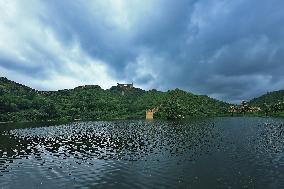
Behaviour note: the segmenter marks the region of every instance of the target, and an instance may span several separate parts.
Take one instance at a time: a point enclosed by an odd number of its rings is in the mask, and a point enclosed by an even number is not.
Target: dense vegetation
[[[196,116],[214,116],[226,114],[228,108],[228,104],[202,95],[196,95],[177,89],[165,92],[154,90],[147,91],[137,88],[121,88],[115,86],[107,90],[101,89],[100,86],[94,85],[83,86],[68,90],[50,91],[37,91],[33,89],[1,77],[0,80],[0,122],[9,121],[29,121],[52,120],[74,120],[78,119],[83,120],[124,119],[145,118],[145,110],[158,107],[159,111],[154,117],[172,119]]]
[[[269,92],[259,97],[255,98],[250,101],[250,104],[256,105],[262,107],[263,107],[265,103],[269,105],[277,103],[280,101],[284,102],[284,90],[278,90],[280,91]]]
[[[262,113],[266,115],[279,116],[284,117],[284,90],[278,90],[280,91],[268,92],[268,93],[256,98],[252,99],[249,103],[251,105],[260,107],[262,109]]]

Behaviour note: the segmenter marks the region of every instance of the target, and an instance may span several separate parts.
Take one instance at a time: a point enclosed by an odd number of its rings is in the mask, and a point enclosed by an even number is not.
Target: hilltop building
[[[121,94],[122,95],[126,94],[125,93],[125,90],[128,90],[134,88],[133,83],[129,84],[123,84],[117,83],[117,88],[122,89]]]
[[[128,89],[133,88],[133,83],[129,84],[123,84],[117,83],[117,87],[120,88]]]

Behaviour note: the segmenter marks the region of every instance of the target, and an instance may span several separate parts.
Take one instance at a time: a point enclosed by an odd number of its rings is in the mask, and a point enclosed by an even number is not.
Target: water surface
[[[143,121],[139,120],[121,121],[79,122],[67,124],[46,123],[6,124],[0,125],[0,188],[133,188],[284,188],[284,120],[268,118],[248,118],[239,117],[235,118],[214,118],[179,122],[169,121]]]

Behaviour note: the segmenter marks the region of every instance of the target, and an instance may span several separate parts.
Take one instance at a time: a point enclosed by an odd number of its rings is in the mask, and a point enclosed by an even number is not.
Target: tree
[[[174,95],[167,99],[167,100],[162,106],[162,111],[166,118],[169,119],[181,119],[185,117],[186,113],[186,108],[185,108],[183,103],[178,99],[176,95]]]
[[[49,103],[47,104],[42,106],[41,109],[41,116],[43,120],[53,119],[57,117],[58,116],[58,112],[54,104],[55,103]]]
[[[270,110],[270,106],[266,103],[264,103],[264,108],[263,108],[265,113],[265,117],[266,115],[267,117]]]

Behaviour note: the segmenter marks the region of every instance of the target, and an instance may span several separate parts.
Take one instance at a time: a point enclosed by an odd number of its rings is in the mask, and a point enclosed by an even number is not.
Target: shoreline
[[[43,121],[45,120],[31,121],[14,121],[0,122],[0,126],[2,124],[16,123],[14,124],[31,123],[53,123],[51,122],[60,123],[68,123],[81,122],[100,121],[110,121],[129,120],[143,120],[147,121],[160,120],[168,120],[166,119],[158,119],[158,118],[151,120],[147,120],[144,118],[125,119],[121,118],[123,119],[102,119],[84,120],[51,120]],[[220,118],[224,117],[239,118],[241,117],[246,118],[250,118],[254,117],[259,118],[275,118],[284,119],[284,117],[282,116],[275,116],[251,115],[244,115],[246,116],[238,115],[231,116],[225,115],[221,115],[219,116],[215,116],[197,117],[190,117],[183,119],[172,119],[167,121],[184,121],[193,119],[197,119],[216,118]]]

